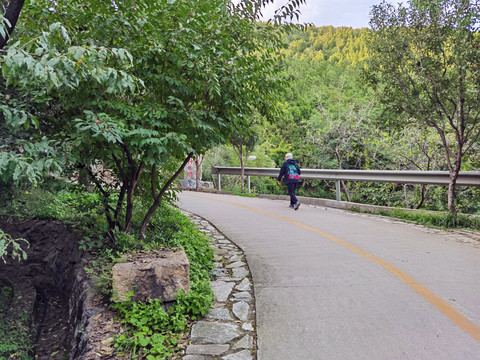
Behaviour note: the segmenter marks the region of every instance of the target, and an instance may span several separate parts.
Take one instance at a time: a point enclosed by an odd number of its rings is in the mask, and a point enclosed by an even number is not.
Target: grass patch
[[[474,216],[462,214],[458,214],[455,216],[449,213],[443,212],[437,212],[417,210],[412,211],[401,209],[371,211],[361,210],[355,207],[353,207],[348,210],[362,213],[366,213],[385,216],[402,220],[425,226],[443,229],[461,229],[480,232],[480,218]]]
[[[249,193],[251,194],[247,193],[235,192],[232,194],[236,196],[249,197],[258,197],[258,194],[256,193]]]

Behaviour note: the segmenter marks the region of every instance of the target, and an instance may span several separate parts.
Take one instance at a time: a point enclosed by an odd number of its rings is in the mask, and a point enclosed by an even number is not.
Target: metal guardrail
[[[407,171],[385,170],[345,170],[323,169],[301,169],[301,174],[300,178],[307,179],[314,179],[335,181],[337,190],[337,200],[340,200],[340,181],[379,182],[410,184],[448,185],[450,175],[448,171]],[[276,168],[244,168],[244,174],[247,178],[249,193],[250,191],[250,176],[271,177],[277,178],[279,173],[280,169]],[[456,184],[459,186],[480,186],[480,172],[474,171],[467,171],[465,172],[460,172]],[[218,174],[218,185],[220,191],[221,189],[221,175],[241,175],[241,167],[221,167],[213,166],[211,174]]]

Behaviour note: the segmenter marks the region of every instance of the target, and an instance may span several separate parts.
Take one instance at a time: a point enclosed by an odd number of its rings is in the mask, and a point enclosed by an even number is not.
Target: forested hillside
[[[392,106],[380,102],[378,91],[373,89],[367,82],[369,29],[360,29],[311,26],[303,31],[297,30],[283,36],[288,47],[283,50],[286,71],[290,77],[289,85],[283,96],[281,107],[283,111],[281,116],[273,122],[265,122],[254,146],[244,153],[245,157],[253,153],[258,160],[246,162],[246,166],[257,167],[281,166],[285,152],[291,151],[304,168],[380,169],[403,170],[448,170],[440,140],[433,128],[419,125],[414,118]],[[446,188],[423,186],[406,186],[390,184],[370,184],[348,183],[343,186],[344,200],[384,205],[445,210],[447,206]],[[205,162],[209,165],[240,166],[240,160],[230,147],[221,147],[209,152]],[[300,193],[307,196],[334,197],[334,183],[308,180],[302,183]],[[476,189],[458,189],[459,207],[462,211],[477,212]],[[275,185],[274,181],[257,178],[253,180],[256,191],[282,193],[284,189]],[[478,168],[479,159],[475,151],[470,151],[462,166],[462,170],[473,170]],[[231,179],[234,189],[239,179]]]
[[[353,29],[349,27],[344,27],[336,28],[332,26],[318,27],[311,26],[303,32],[295,32],[285,37],[285,41],[290,45],[284,52],[288,59],[310,60],[314,62],[318,62],[327,61],[339,65],[355,65],[365,60],[367,56],[366,40],[367,28],[359,29]]]

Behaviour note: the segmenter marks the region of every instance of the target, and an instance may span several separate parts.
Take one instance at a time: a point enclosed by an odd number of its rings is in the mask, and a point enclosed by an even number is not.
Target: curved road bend
[[[179,207],[205,218],[244,250],[253,278],[257,316],[258,360],[470,360],[480,359],[480,246],[460,242],[446,232],[428,230],[421,227],[343,211],[302,205],[297,212],[287,207],[289,202],[215,194],[184,192],[179,195]]]

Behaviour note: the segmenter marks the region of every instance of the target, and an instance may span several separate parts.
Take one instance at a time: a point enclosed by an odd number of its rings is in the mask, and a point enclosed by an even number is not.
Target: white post
[[[250,176],[247,176],[248,192],[250,195],[251,191],[251,187]]]
[[[218,174],[218,191],[221,191],[221,174]]]

